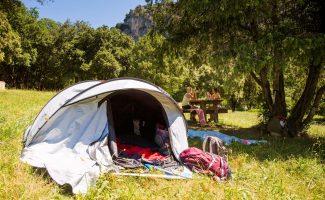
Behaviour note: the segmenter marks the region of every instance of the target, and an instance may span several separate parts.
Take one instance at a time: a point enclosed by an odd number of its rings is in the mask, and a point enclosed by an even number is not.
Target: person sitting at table
[[[221,96],[219,92],[218,88],[213,88],[211,94],[210,98],[214,100],[219,99],[221,99]]]
[[[199,122],[201,126],[205,126],[206,124],[206,122],[204,112],[203,110],[192,105],[190,105],[190,101],[196,99],[196,97],[195,93],[191,87],[187,87],[187,91],[183,97],[182,104],[182,109],[192,109],[197,113],[199,118]],[[190,114],[191,116],[191,120],[194,120],[195,122],[195,117],[194,113],[191,112]]]
[[[208,90],[206,93],[206,99],[211,100],[211,94]]]
[[[191,87],[187,87],[187,91],[183,97],[182,104],[182,108],[184,109],[188,109],[195,108],[191,105],[190,104],[190,100],[194,100],[195,98],[195,93],[194,93],[192,88]]]
[[[217,100],[221,99],[221,96],[219,92],[218,88],[213,88],[210,94],[210,92],[207,92],[207,99],[212,100]],[[209,121],[213,121],[215,120],[214,118],[214,114],[210,113],[210,117]],[[209,107],[208,110],[214,109],[213,107]],[[222,105],[218,105],[218,108],[222,107],[220,106]]]

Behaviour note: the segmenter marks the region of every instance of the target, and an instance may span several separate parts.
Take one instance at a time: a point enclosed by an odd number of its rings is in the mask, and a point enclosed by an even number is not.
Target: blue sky
[[[96,28],[105,25],[111,27],[115,26],[118,22],[123,22],[125,15],[131,10],[129,9],[134,9],[138,5],[144,5],[146,0],[61,0],[47,1],[42,5],[35,0],[21,0],[27,8],[37,7],[39,11],[40,18],[49,18],[56,21],[64,23],[68,18],[72,22],[79,20],[85,21],[89,23],[92,27]]]

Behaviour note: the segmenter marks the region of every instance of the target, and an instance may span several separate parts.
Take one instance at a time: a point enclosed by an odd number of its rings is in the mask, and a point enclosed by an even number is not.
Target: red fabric
[[[123,144],[117,143],[117,145],[118,149],[124,151],[126,154],[131,155],[137,154],[144,158],[148,160],[163,160],[167,158],[168,158],[168,156],[164,156],[162,155],[158,152],[154,152],[149,148],[144,148],[137,146],[129,144]]]

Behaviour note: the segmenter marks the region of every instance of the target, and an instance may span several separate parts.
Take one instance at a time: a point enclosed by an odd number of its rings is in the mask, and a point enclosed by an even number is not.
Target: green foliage
[[[2,57],[11,62],[2,62],[0,73],[1,79],[6,80],[8,87],[46,89],[59,89],[79,81],[89,79],[106,79],[124,76],[132,76],[148,80],[158,85],[174,96],[179,102],[182,98],[186,87],[191,86],[198,90],[201,98],[205,96],[205,92],[216,87],[220,89],[223,97],[227,98],[235,93],[239,99],[244,95],[238,84],[243,85],[243,77],[234,72],[234,67],[226,67],[229,63],[220,61],[224,66],[216,65],[217,61],[208,56],[209,49],[200,44],[198,48],[190,47],[175,51],[172,45],[168,46],[164,35],[152,33],[142,37],[136,44],[132,39],[115,28],[101,27],[97,29],[91,28],[87,23],[80,21],[73,23],[66,21],[62,25],[50,19],[38,19],[37,9],[27,10],[20,2],[7,1],[6,6],[2,7],[4,26],[12,27],[9,32],[12,36],[4,40],[7,46],[13,43],[6,54],[2,53]],[[11,20],[5,20],[7,12]],[[136,10],[137,14],[141,16],[141,10]],[[150,10],[159,9],[153,6]]]
[[[10,64],[14,63],[15,58],[19,57],[21,53],[21,41],[19,36],[12,28],[7,18],[6,14],[0,11],[0,31],[1,35],[0,40],[0,63],[4,62]]]
[[[61,89],[76,82],[89,79],[106,79],[125,76],[132,76],[148,80],[162,87],[177,100],[181,100],[187,86],[191,86],[199,92],[199,98],[205,97],[205,92],[215,88],[219,89],[224,102],[230,102],[233,96],[242,108],[260,107],[263,103],[263,94],[259,87],[248,74],[252,71],[259,75],[260,69],[266,69],[267,75],[272,90],[274,76],[273,65],[278,63],[284,72],[286,101],[289,109],[293,108],[303,90],[309,69],[307,64],[311,62],[318,63],[322,62],[324,42],[324,34],[318,34],[307,15],[316,20],[315,28],[321,22],[317,17],[317,8],[307,0],[299,3],[280,1],[273,2],[237,1],[206,1],[202,2],[190,1],[165,1],[161,4],[153,4],[160,1],[151,1],[145,10],[140,7],[134,11],[137,16],[144,15],[151,18],[153,12],[155,17],[154,29],[162,30],[159,32],[151,32],[136,42],[115,28],[101,27],[93,30],[87,23],[80,21],[73,23],[69,21],[61,24],[49,19],[39,19],[36,9],[28,10],[19,0],[4,0],[0,6],[0,79],[6,81],[8,87],[44,89]],[[275,48],[279,50],[280,58],[274,55]],[[322,102],[319,112],[324,112],[324,106]],[[320,80],[318,88],[324,84],[324,80]],[[273,20],[278,17],[278,24]],[[295,17],[302,10],[301,15]],[[323,71],[320,77],[325,76]]]
[[[183,49],[193,48],[197,55],[193,57],[202,65],[208,63],[223,77],[222,87],[226,92],[225,96],[234,96],[243,103],[256,106],[263,100],[265,105],[267,116],[280,115],[287,116],[287,109],[291,109],[292,124],[303,127],[303,116],[308,114],[314,100],[317,89],[325,85],[320,77],[324,77],[325,51],[324,19],[323,15],[325,8],[324,2],[308,0],[298,1],[238,1],[234,0],[226,1],[181,1],[176,2],[170,1],[161,1],[155,6],[159,8],[155,14],[156,31],[168,35],[167,40],[178,48]],[[248,81],[251,74],[262,92],[254,92],[255,101],[249,96]],[[309,71],[313,72],[314,80],[306,78]],[[303,95],[296,95],[302,93],[305,87],[307,92]],[[250,89],[258,88],[251,84]],[[286,99],[289,103],[289,107],[286,106]],[[291,79],[295,75],[298,79]],[[316,67],[320,70],[313,71]],[[263,95],[263,99],[257,97]],[[204,76],[209,80],[209,76]],[[246,89],[242,90],[246,84]],[[294,105],[299,105],[294,109]]]
[[[66,86],[82,80],[93,79],[106,79],[128,75],[130,64],[130,53],[134,44],[132,39],[115,28],[101,27],[97,29],[91,28],[87,23],[80,21],[73,23],[68,21],[63,24],[60,24],[49,19],[38,19],[38,13],[36,9],[27,10],[25,6],[19,1],[14,1],[6,0],[0,7],[0,29],[1,33],[0,46],[0,79],[6,81],[9,87],[24,88],[49,89],[61,89]]]
[[[96,54],[92,62],[92,69],[97,72],[98,72],[98,74],[97,78],[100,79],[106,79],[118,77],[119,74],[122,68],[118,62],[115,58],[109,51],[105,50],[99,50]]]
[[[190,63],[185,60],[185,58],[177,56],[172,52],[166,51],[164,44],[164,36],[157,34],[149,34],[139,39],[139,40],[135,45],[131,53],[131,67],[129,75],[147,80],[152,82],[158,85],[163,88],[168,92],[173,95],[178,99],[177,96],[184,92],[183,84],[185,80],[189,75],[189,70],[188,70]]]

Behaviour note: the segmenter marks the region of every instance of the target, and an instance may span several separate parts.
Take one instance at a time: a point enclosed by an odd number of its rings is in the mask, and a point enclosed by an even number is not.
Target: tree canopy
[[[28,9],[18,0],[3,0],[0,6],[0,79],[5,81],[10,88],[29,88],[43,90],[58,90],[77,82],[90,79],[107,79],[125,76],[139,77],[155,83],[165,89],[177,99],[181,100],[187,86],[191,86],[198,90],[201,97],[210,89],[217,87],[226,101],[237,101],[241,107],[254,108],[262,108],[267,120],[276,116],[287,117],[292,135],[296,135],[306,127],[317,112],[324,112],[323,94],[325,90],[324,67],[325,46],[324,1],[318,0],[308,0],[292,1],[282,0],[260,1],[216,0],[196,1],[192,0],[166,1],[149,1],[147,6],[136,9],[128,14],[128,18],[143,16],[154,20],[152,30],[135,42],[129,35],[122,33],[118,28],[111,28],[104,26],[94,29],[84,21],[58,23],[50,19],[40,19],[36,9]]]
[[[298,1],[283,1],[279,0],[267,1],[239,1],[235,0],[225,1],[181,1],[171,2],[162,1],[160,7],[163,12],[156,13],[157,30],[168,36],[168,40],[173,43],[180,43],[186,47],[190,45],[196,48],[197,53],[201,53],[203,47],[209,56],[208,61],[219,71],[228,68],[232,68],[233,73],[239,73],[251,76],[260,87],[264,98],[264,104],[269,118],[276,116],[288,117],[288,124],[291,130],[291,134],[295,135],[299,132],[308,124],[315,113],[324,92],[324,80],[320,79],[324,75],[325,53],[324,14],[325,6],[323,1],[310,0]],[[292,86],[296,89],[293,99],[297,101],[292,105],[289,116],[286,98],[286,90],[290,90]],[[297,71],[304,72],[297,83],[288,78],[294,70],[294,75],[298,75]],[[297,94],[301,95],[297,100]]]

